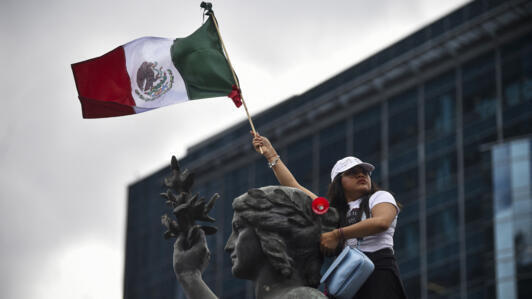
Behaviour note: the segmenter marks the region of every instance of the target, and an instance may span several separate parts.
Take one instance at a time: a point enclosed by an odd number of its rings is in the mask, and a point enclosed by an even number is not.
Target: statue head
[[[233,201],[234,214],[233,219],[233,231],[227,242],[225,250],[230,253],[233,266],[232,271],[234,276],[240,278],[254,280],[264,263],[269,263],[279,274],[286,278],[290,278],[295,275],[302,279],[307,286],[318,286],[320,277],[320,269],[323,261],[323,257],[320,250],[320,236],[322,232],[329,231],[334,228],[338,220],[338,215],[334,209],[322,215],[315,214],[312,210],[312,199],[303,192],[294,188],[279,186],[269,186],[250,190]]]

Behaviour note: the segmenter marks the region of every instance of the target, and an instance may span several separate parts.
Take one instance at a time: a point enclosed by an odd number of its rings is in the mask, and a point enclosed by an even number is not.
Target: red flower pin
[[[329,203],[327,199],[323,197],[318,197],[314,199],[312,203],[312,208],[313,212],[319,215],[323,214],[327,212],[329,208]]]

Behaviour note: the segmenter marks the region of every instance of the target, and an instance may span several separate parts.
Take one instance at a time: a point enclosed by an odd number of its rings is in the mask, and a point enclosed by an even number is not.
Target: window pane
[[[389,100],[389,124],[388,128],[389,136],[389,171],[391,175],[404,171],[417,165],[417,140],[418,136],[417,109],[417,93],[415,88],[404,93]]]
[[[286,155],[286,159],[283,160],[287,165],[290,170],[299,183],[303,186],[310,190],[312,189],[313,185],[312,179],[313,159],[313,136],[308,136],[291,144],[287,146]]]
[[[379,183],[381,174],[381,167],[380,163],[381,157],[381,105],[377,105],[372,107],[353,117],[354,128],[353,143],[354,155],[362,160],[372,164],[375,166],[375,170],[372,175],[372,180]]]
[[[456,143],[456,119],[455,80],[454,71],[440,76],[426,83],[425,88],[425,152],[428,160],[432,156],[443,152],[453,150]]]
[[[319,136],[320,144],[320,154],[319,177],[319,195],[325,196],[331,180],[330,176],[331,170],[335,163],[340,159],[346,156],[346,125],[345,121],[341,121],[326,128],[321,131]]]
[[[416,220],[405,223],[403,218],[400,216],[397,228],[394,235],[394,246],[398,263],[402,274],[409,275],[410,272],[419,272],[419,257],[420,253],[419,234],[419,222],[416,218]]]
[[[463,96],[463,121],[464,143],[470,143],[482,139],[486,142],[495,141],[496,123],[496,119],[495,110],[496,112],[495,89],[496,85],[495,78],[494,54],[490,52],[464,65],[463,70],[463,80],[462,84]],[[483,139],[487,136],[492,136],[489,140]]]
[[[403,275],[402,269],[400,269],[401,273],[401,278],[403,282],[407,294],[407,298],[412,299],[420,298],[421,293],[420,289],[420,278],[419,274],[416,275],[412,277],[405,277],[405,275]]]
[[[458,208],[457,204],[453,204],[453,205],[439,211],[427,215],[427,249],[429,252],[433,250],[442,253],[445,251],[442,246],[448,243],[455,243],[458,239]],[[445,259],[446,255],[439,256],[436,252],[434,259],[429,259],[429,263],[432,261],[436,262],[441,259]],[[458,254],[457,249],[451,252]]]
[[[279,185],[279,184],[272,170],[268,167],[267,162],[265,159],[261,158],[256,160],[254,167],[255,172],[254,187],[260,187],[272,185]],[[281,152],[280,148],[279,150],[278,148],[279,152]]]
[[[502,48],[502,73],[503,95],[503,114],[504,138],[524,135],[532,133],[532,93],[532,34],[527,37],[519,39],[507,45]]]
[[[459,260],[456,258],[450,260],[445,263],[437,265],[438,266],[428,268],[428,279],[427,283],[428,293],[429,298],[455,298],[459,297]]]
[[[429,210],[449,203],[457,201],[457,190],[456,165],[457,165],[455,152],[450,152],[450,153],[434,158],[431,160],[427,161],[425,165],[426,179],[427,209]]]
[[[419,216],[418,184],[418,168],[413,168],[389,177],[389,182],[390,190],[393,194],[396,200],[403,205],[400,216],[402,221],[406,221],[420,217]]]

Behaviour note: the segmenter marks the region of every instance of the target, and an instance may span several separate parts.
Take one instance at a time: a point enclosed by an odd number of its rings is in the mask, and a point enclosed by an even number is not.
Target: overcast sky
[[[142,36],[185,37],[200,26],[202,19],[199,0],[127,0],[0,0],[0,88],[2,102],[0,110],[0,297],[4,299],[62,298],[101,299],[122,297],[127,185],[167,165],[171,155],[184,156],[188,147],[244,119],[244,109],[237,109],[228,98],[209,99],[171,106],[141,114],[117,118],[85,120],[82,116],[70,64],[102,55],[120,45]],[[255,1],[217,0],[213,5],[229,55],[239,77],[250,113],[254,114],[306,90],[435,20],[467,2],[463,0],[401,0],[283,1],[277,0]]]

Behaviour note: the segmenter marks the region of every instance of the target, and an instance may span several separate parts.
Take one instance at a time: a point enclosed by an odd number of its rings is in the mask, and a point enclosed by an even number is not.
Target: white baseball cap
[[[343,172],[356,166],[360,166],[366,170],[371,173],[375,168],[373,165],[368,163],[364,162],[357,158],[352,156],[348,156],[340,160],[338,160],[332,169],[331,174],[331,181],[335,180],[334,179],[338,174]]]

